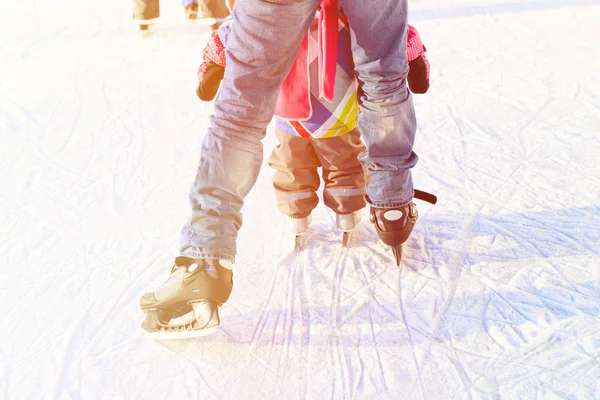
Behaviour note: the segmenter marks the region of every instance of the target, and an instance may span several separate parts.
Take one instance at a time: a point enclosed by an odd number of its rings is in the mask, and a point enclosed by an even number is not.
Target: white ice
[[[403,269],[396,269],[390,249],[382,245],[365,217],[343,251],[332,213],[319,205],[303,252],[296,256],[285,218],[277,212],[270,180],[272,172],[265,163],[257,184],[246,200],[232,298],[221,310],[222,326],[218,333],[201,339],[159,343],[142,337],[139,327],[143,317],[138,305],[140,295],[165,281],[177,252],[179,231],[189,214],[187,194],[195,173],[212,104],[202,104],[195,96],[196,72],[209,32],[207,23],[186,23],[178,1],[163,1],[163,22],[145,39],[132,27],[130,1],[0,1],[0,161],[0,398],[13,399],[498,399],[596,399],[600,397],[600,73],[599,35],[600,5],[597,0],[412,0],[409,19],[421,32],[432,66],[432,86],[428,94],[414,97],[420,127],[415,150],[421,158],[414,171],[416,187],[439,195],[438,205],[419,204],[421,217],[404,250]],[[267,157],[275,143],[271,130],[264,142]]]

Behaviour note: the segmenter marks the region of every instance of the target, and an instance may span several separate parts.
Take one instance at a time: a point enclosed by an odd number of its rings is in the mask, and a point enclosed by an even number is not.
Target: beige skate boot
[[[176,258],[175,262],[168,280],[155,291],[144,294],[140,300],[140,305],[146,316],[142,326],[143,332],[149,337],[156,340],[181,339],[206,335],[216,331],[220,323],[218,307],[225,303],[231,294],[233,284],[232,277],[232,263],[228,261],[197,259],[181,256]]]

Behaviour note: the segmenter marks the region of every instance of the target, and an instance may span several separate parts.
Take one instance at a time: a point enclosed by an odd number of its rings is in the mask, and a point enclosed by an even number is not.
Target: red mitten
[[[208,43],[203,52],[203,61],[198,70],[198,83],[196,93],[199,98],[204,101],[209,101],[213,99],[218,91],[220,83],[223,78],[226,62],[225,53],[225,49],[220,39],[217,31],[212,33]]]
[[[407,44],[407,55],[410,69],[408,76],[408,85],[410,90],[414,93],[422,94],[427,92],[429,87],[430,67],[429,63],[424,53],[426,51],[425,47],[422,43],[417,30],[413,27],[409,25],[408,27]]]

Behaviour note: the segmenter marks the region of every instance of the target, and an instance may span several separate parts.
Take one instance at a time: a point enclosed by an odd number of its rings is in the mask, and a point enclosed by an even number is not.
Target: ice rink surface
[[[187,23],[178,2],[163,3],[163,20],[148,37],[141,37],[131,24],[131,4],[114,0],[103,2],[60,0],[0,4],[0,283],[3,320],[0,326],[0,399],[598,399],[600,395],[600,57],[598,42],[599,4],[595,1],[411,0],[409,22],[419,29],[432,65],[432,86],[428,94],[414,96],[419,128],[415,150],[421,159],[413,172],[416,187],[438,194],[438,205],[419,203],[420,219],[404,250],[403,269],[397,270],[390,249],[380,243],[366,216],[352,236],[349,249],[342,249],[333,214],[320,203],[302,253],[294,253],[286,219],[277,211],[267,163],[246,201],[232,295],[221,311],[221,331],[205,338],[175,342],[154,342],[142,337],[139,327],[143,317],[137,302],[143,292],[157,287],[167,276],[178,249],[179,231],[189,215],[187,193],[194,177],[212,105],[195,98],[196,73],[209,32],[206,22]],[[264,142],[266,158],[277,141],[271,129]]]

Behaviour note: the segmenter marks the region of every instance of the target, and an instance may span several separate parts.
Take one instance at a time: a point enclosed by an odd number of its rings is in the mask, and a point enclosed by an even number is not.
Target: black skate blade
[[[400,267],[400,263],[402,256],[402,246],[400,245],[395,245],[397,246],[392,246],[392,251],[396,261],[397,266]]]
[[[349,247],[349,244],[350,232],[343,232],[342,239],[342,247],[345,248]]]
[[[430,193],[414,189],[414,197],[417,199],[427,202],[431,204],[436,204],[437,202],[437,196],[434,195]]]

